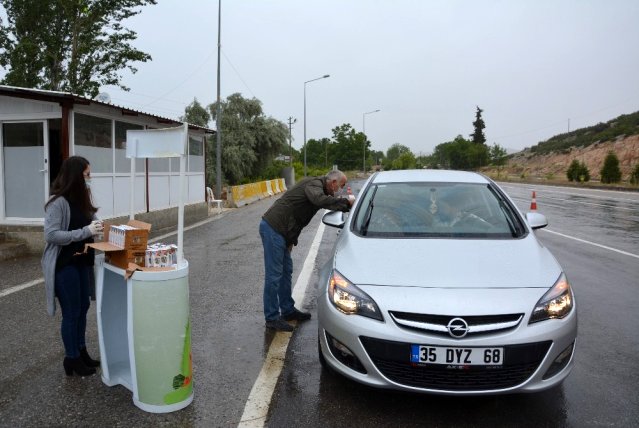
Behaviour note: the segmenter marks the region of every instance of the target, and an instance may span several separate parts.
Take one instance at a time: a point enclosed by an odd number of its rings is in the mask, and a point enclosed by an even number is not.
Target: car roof
[[[442,182],[465,183],[475,183],[486,184],[490,181],[484,176],[474,172],[450,170],[424,169],[419,170],[398,170],[384,171],[378,172],[373,178],[371,182],[377,184],[381,183],[404,182]]]

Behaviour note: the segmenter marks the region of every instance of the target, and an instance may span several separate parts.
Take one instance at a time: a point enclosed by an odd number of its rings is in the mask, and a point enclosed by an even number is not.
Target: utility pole
[[[290,117],[288,118],[289,130],[289,165],[292,166],[292,125],[296,123],[297,119],[293,118],[294,117]]]
[[[217,137],[216,144],[216,197],[221,199],[222,188],[221,161],[221,95],[220,72],[221,33],[221,0],[218,0],[218,37],[217,68],[217,98],[216,121],[216,135]]]

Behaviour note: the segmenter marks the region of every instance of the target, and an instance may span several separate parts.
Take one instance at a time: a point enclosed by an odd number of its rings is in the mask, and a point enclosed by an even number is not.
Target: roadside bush
[[[601,176],[601,183],[618,183],[621,179],[621,171],[619,167],[619,162],[618,158],[614,152],[610,151],[604,160],[604,164],[600,172]]]
[[[639,164],[637,164],[634,169],[631,173],[630,178],[630,182],[631,184],[635,185],[639,184]]]
[[[588,169],[584,162],[580,162],[576,160],[573,160],[566,173],[566,175],[569,181],[586,182],[590,181],[590,174]]]

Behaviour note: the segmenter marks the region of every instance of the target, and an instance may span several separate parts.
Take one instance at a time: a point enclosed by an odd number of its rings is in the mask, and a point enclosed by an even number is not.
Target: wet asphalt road
[[[317,357],[316,287],[313,275],[303,306],[314,314],[312,320],[299,326],[292,337],[283,370],[274,393],[266,426],[275,427],[316,427],[507,426],[604,426],[627,427],[639,425],[639,365],[636,356],[639,351],[639,315],[639,193],[587,191],[536,186],[538,210],[547,215],[550,227],[537,233],[560,261],[574,287],[579,308],[579,332],[575,368],[562,387],[539,394],[462,398],[398,393],[367,388],[322,370]],[[46,315],[42,284],[0,297],[0,426],[236,426],[274,334],[263,328],[261,289],[263,270],[262,251],[257,226],[260,216],[274,200],[267,199],[236,210],[230,210],[210,222],[185,232],[185,256],[190,262],[190,289],[195,399],[188,408],[169,414],[147,414],[133,405],[130,391],[121,386],[106,387],[97,375],[89,378],[65,377],[61,365],[63,354],[58,332],[60,316],[51,318]],[[0,291],[40,277],[38,257],[0,264]],[[320,220],[318,214],[302,235],[293,257],[297,277]],[[524,212],[529,209],[532,186],[504,184],[504,188]],[[326,228],[315,267],[325,262],[335,237],[335,229]],[[89,349],[97,353],[97,338],[94,303],[88,323]],[[557,232],[635,255],[631,256],[561,236]],[[350,184],[356,193],[360,182]],[[162,241],[175,242],[175,235]]]

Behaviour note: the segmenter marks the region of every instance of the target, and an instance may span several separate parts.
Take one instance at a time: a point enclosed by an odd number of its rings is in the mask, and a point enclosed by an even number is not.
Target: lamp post
[[[304,175],[306,178],[307,174],[307,167],[306,146],[307,141],[306,136],[306,84],[314,81],[330,77],[331,76],[327,74],[320,77],[306,81],[304,83]]]
[[[380,109],[376,109],[378,110],[375,110],[363,113],[362,118],[363,116],[363,132],[364,136],[363,151],[363,172],[365,175],[366,169],[365,163],[366,155],[366,143],[367,139],[365,129],[365,119],[366,115],[376,113],[380,111]]]

